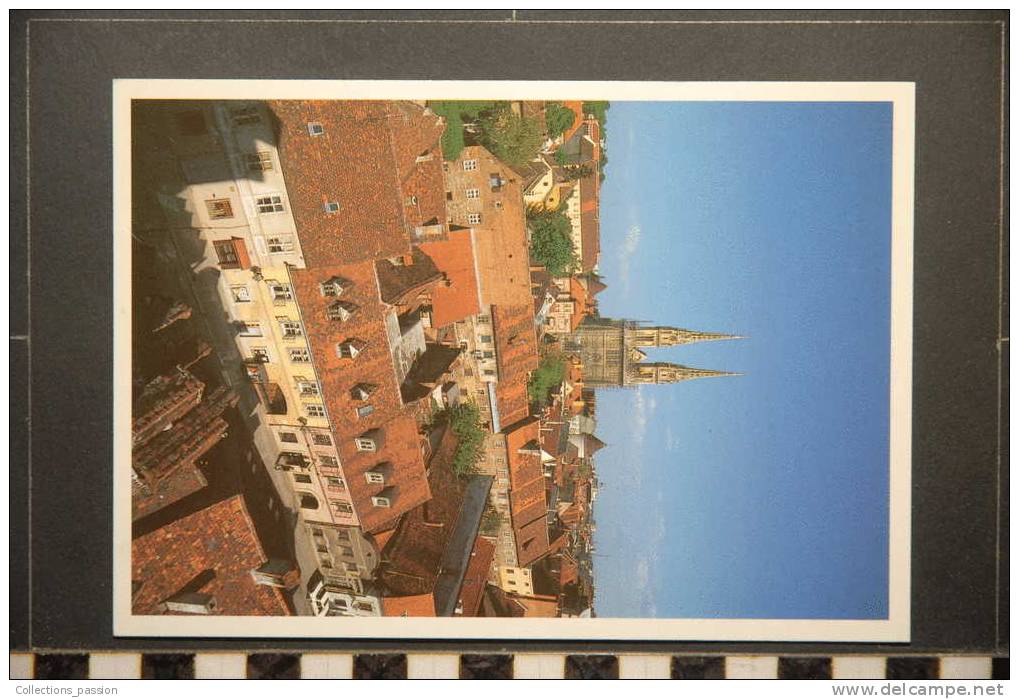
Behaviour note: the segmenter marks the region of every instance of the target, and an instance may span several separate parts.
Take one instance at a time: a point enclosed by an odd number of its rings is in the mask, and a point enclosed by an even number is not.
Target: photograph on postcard
[[[124,635],[622,638],[891,641],[909,640],[909,506],[913,85],[889,83],[428,83],[117,81],[115,95],[118,399],[116,630]]]

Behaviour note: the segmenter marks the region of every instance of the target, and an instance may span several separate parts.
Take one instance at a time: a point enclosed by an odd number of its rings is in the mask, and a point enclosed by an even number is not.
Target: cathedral
[[[693,368],[666,362],[643,362],[647,355],[640,348],[670,346],[717,340],[741,339],[739,336],[691,331],[679,328],[660,326],[647,326],[638,321],[595,317],[587,317],[564,342],[565,351],[578,357],[582,361],[585,388],[598,388],[647,384],[670,383],[696,378],[737,375],[733,373]]]

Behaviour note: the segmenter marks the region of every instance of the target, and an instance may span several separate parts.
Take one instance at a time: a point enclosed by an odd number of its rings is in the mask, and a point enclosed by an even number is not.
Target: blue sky
[[[609,165],[601,196],[602,274],[609,286],[599,297],[600,313],[695,329],[748,335],[748,339],[652,351],[649,360],[673,361],[697,367],[744,372],[744,376],[696,380],[673,385],[598,392],[599,436],[609,444],[595,459],[602,487],[596,502],[595,609],[599,616],[682,618],[883,618],[887,617],[889,310],[890,277],[891,105],[887,103],[612,103],[607,123]]]

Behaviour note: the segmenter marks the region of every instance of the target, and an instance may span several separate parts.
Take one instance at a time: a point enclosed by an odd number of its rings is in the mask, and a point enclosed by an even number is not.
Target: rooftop
[[[432,258],[445,279],[432,290],[432,326],[437,328],[442,327],[476,314],[480,312],[477,272],[475,264],[472,234],[469,229],[450,231],[446,239],[421,243],[420,248]]]
[[[132,601],[133,613],[142,615],[165,614],[161,602],[180,593],[195,592],[213,596],[216,606],[212,614],[235,615],[279,616],[293,614],[280,589],[256,584],[250,572],[267,561],[242,496],[234,495],[132,540],[132,582],[140,584]]]
[[[529,401],[527,393],[527,382],[529,374],[538,366],[539,359],[534,322],[534,309],[531,303],[520,305],[497,305],[492,308],[492,316],[498,374],[496,393],[501,423],[505,425],[513,424],[529,415]]]

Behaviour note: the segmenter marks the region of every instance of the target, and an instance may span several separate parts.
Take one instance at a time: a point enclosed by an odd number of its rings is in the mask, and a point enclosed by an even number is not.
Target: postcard
[[[114,632],[120,636],[833,641],[906,642],[910,631],[910,486],[914,86],[910,83],[763,83],[223,81],[121,81],[114,83],[116,394]]]

